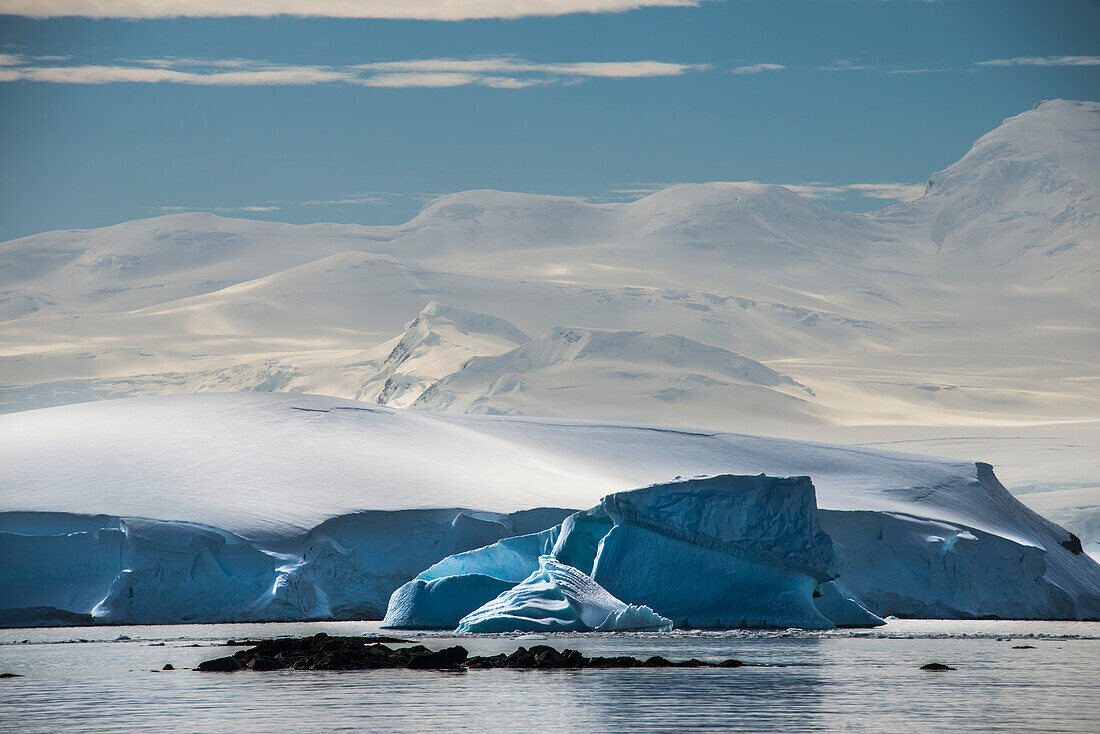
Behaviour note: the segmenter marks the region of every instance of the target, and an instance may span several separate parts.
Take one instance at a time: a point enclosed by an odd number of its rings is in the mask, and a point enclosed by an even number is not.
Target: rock
[[[468,658],[468,651],[460,646],[454,646],[434,652],[418,655],[411,658],[405,667],[412,669],[428,669],[441,670],[458,668]]]
[[[958,669],[938,662],[933,662],[921,666],[920,670],[933,671],[953,671]]]
[[[1081,555],[1083,552],[1083,547],[1080,538],[1071,532],[1070,537],[1068,541],[1062,541],[1061,545],[1075,555]]]
[[[239,661],[233,657],[224,657],[201,662],[196,670],[207,672],[231,672],[239,670],[243,667]]]
[[[582,653],[571,649],[559,650],[547,645],[537,645],[529,649],[520,646],[513,653],[471,658],[464,647],[456,646],[434,651],[420,644],[395,649],[377,642],[378,638],[334,637],[321,633],[308,638],[286,638],[258,641],[251,648],[239,650],[230,657],[219,658],[201,663],[197,669],[201,671],[232,671],[244,669],[259,671],[286,669],[307,670],[358,670],[388,668],[403,668],[417,670],[444,670],[501,668],[524,669],[557,669],[659,667],[741,667],[746,663],[731,659],[716,664],[694,659],[675,663],[657,655],[644,660],[628,656],[586,658]]]
[[[175,670],[174,666],[172,664],[168,663],[163,666],[162,670],[167,671]]]
[[[246,665],[249,669],[257,671],[277,670],[287,667],[282,663],[274,658],[260,657],[256,657]]]

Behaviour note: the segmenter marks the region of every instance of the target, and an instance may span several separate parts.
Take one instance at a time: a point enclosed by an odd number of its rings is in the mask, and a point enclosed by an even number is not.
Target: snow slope
[[[682,476],[761,473],[813,477],[824,529],[833,537],[843,583],[880,615],[924,606],[951,617],[1025,609],[1032,616],[1096,616],[1100,611],[1100,568],[1085,554],[1074,554],[1069,533],[1031,512],[1008,494],[985,465],[875,450],[723,433],[623,424],[432,414],[307,395],[244,393],[136,398],[57,407],[0,416],[0,523],[6,559],[38,557],[37,565],[3,564],[5,583],[0,608],[49,607],[111,619],[162,619],[180,612],[170,583],[151,595],[148,607],[88,606],[90,598],[107,599],[109,588],[141,588],[141,580],[172,579],[171,568],[211,569],[196,580],[210,605],[218,584],[263,591],[246,605],[237,597],[195,612],[192,619],[381,616],[390,595],[399,586],[446,556],[555,526],[568,511],[518,512],[544,508],[592,507],[604,495]],[[117,546],[137,518],[147,518],[142,543],[127,541],[142,564],[120,565]],[[884,562],[867,569],[866,563],[891,557],[874,544],[882,541],[925,585],[909,580],[899,588],[897,569]],[[26,596],[31,577],[60,578],[49,598]],[[89,564],[88,588],[72,591],[63,579],[83,576],[72,564]],[[73,547],[106,549],[73,561]],[[1014,563],[1030,570],[1026,578],[1012,573]],[[237,573],[257,580],[236,584]],[[882,523],[902,526],[883,534]]]
[[[137,398],[57,407],[0,416],[0,485],[3,489],[3,511],[47,511],[136,516],[204,523],[252,538],[279,537],[308,529],[330,518],[355,511],[467,507],[505,513],[537,507],[587,507],[606,494],[686,475],[731,473],[812,476],[822,509],[900,512],[967,525],[1028,540],[1028,532],[1020,528],[1015,499],[992,502],[972,463],[874,450],[707,431],[565,420],[513,419],[402,411],[355,401],[306,395],[242,393]]]

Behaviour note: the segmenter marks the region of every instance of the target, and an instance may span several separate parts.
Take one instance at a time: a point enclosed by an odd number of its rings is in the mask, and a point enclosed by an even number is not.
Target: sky
[[[401,223],[436,195],[481,188],[584,197],[593,201],[625,201],[680,182],[751,181],[785,184],[827,206],[865,212],[920,195],[928,176],[960,158],[978,136],[1045,98],[1100,99],[1100,3],[1092,0],[426,0],[0,0],[0,241],[54,229],[97,227],[143,217],[194,210],[289,222]]]

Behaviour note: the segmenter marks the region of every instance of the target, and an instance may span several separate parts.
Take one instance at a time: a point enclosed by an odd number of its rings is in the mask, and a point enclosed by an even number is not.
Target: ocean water
[[[201,661],[231,653],[225,640],[325,633],[348,635],[379,633],[378,623],[330,623],[199,625],[0,630],[0,671],[24,676],[0,680],[0,732],[46,732],[440,732],[1100,732],[1100,623],[969,621],[894,621],[876,630],[809,633],[801,631],[582,635],[551,635],[545,640],[518,639],[515,635],[491,636],[411,635],[430,648],[462,643],[474,654],[489,654],[537,644],[576,648],[589,655],[626,654],[719,660],[731,657],[767,666],[732,669],[667,669],[565,671],[493,670],[450,672],[390,670],[335,672],[299,671],[200,673],[190,670]],[[919,665],[934,661],[951,664],[957,672],[921,672]],[[177,670],[159,671],[168,662]]]

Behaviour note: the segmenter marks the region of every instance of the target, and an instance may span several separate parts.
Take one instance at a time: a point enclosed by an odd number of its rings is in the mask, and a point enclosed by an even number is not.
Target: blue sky
[[[175,0],[195,17],[142,19],[70,17],[98,4],[92,0],[0,0],[0,12],[67,16],[38,18],[0,14],[0,240],[51,229],[99,226],[162,213],[199,209],[277,221],[391,223],[407,220],[432,196],[476,187],[623,200],[677,181],[750,180],[787,184],[838,209],[870,210],[914,194],[929,175],[959,158],[976,137],[1043,98],[1100,99],[1100,4],[1092,0],[805,0],[715,0],[692,6],[507,19],[429,20],[311,17],[200,17],[221,8],[246,14],[276,4],[247,0]],[[297,12],[329,13],[327,0],[279,0],[277,7]],[[396,0],[363,0],[371,15],[408,14]],[[469,0],[473,16],[524,5],[497,0]],[[602,0],[561,0],[556,8],[597,7]],[[603,0],[605,5],[660,4],[661,0]],[[117,0],[121,15],[149,4]],[[437,13],[435,0],[422,0],[416,12]]]

